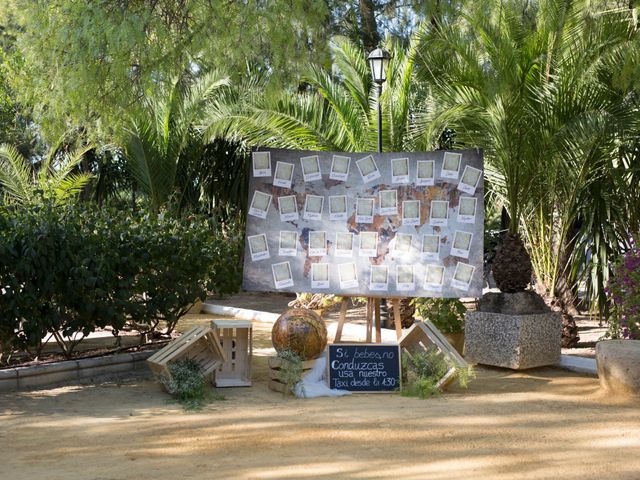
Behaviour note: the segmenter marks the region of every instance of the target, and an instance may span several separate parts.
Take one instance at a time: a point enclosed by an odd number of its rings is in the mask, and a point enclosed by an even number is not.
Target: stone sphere
[[[326,326],[323,320],[318,314],[311,310],[302,308],[294,308],[286,311],[278,318],[273,327],[272,332],[272,342],[275,348],[278,353],[288,350],[298,355],[304,360],[309,360],[314,359],[321,355],[325,349],[327,342],[327,331]]]

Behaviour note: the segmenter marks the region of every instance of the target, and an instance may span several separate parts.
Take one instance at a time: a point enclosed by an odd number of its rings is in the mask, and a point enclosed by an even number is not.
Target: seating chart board
[[[483,275],[484,188],[482,151],[474,150],[397,153],[365,153],[321,152],[275,149],[260,150],[252,152],[243,282],[245,290],[307,292],[374,297],[478,297],[482,295]]]

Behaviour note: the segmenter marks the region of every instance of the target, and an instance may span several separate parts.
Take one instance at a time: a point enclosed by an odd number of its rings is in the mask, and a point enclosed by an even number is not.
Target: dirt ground
[[[466,391],[455,387],[441,397],[426,400],[379,394],[305,400],[285,398],[267,388],[267,356],[273,354],[269,340],[270,324],[254,324],[254,387],[223,390],[227,400],[209,405],[199,412],[187,413],[171,402],[152,380],[136,376],[122,381],[0,395],[0,479],[135,480],[324,478],[329,479],[584,479],[640,479],[640,400],[612,399],[600,391],[597,379],[550,368],[517,373],[499,369],[477,368],[477,378]]]

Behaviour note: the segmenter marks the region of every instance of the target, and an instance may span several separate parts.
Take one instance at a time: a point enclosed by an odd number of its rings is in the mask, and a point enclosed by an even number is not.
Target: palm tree
[[[503,204],[509,213],[509,224],[502,248],[502,260],[496,259],[493,270],[503,291],[523,289],[530,279],[531,263],[518,235],[523,232],[529,244],[536,278],[550,296],[558,296],[559,281],[568,271],[569,247],[579,239],[593,238],[595,223],[578,235],[571,235],[571,227],[586,216],[594,198],[587,193],[598,184],[605,189],[614,188],[616,202],[626,206],[624,182],[610,178],[611,167],[616,163],[617,177],[625,177],[619,146],[621,139],[636,139],[638,115],[637,102],[629,90],[614,91],[604,74],[621,70],[619,60],[630,52],[639,52],[630,11],[593,12],[585,1],[545,0],[530,8],[523,4],[485,1],[476,9],[469,4],[456,22],[439,25],[429,43],[429,49],[420,52],[417,67],[420,75],[433,85],[434,110],[427,116],[419,134],[429,138],[446,127],[453,129],[458,143],[484,146],[490,198]],[[628,217],[615,219],[617,232],[628,227]],[[607,245],[613,245],[620,236],[608,234]],[[606,263],[596,266],[601,272]]]
[[[66,202],[78,196],[93,178],[91,174],[77,171],[86,153],[94,147],[87,146],[68,153],[61,150],[58,146],[50,149],[49,154],[39,163],[31,163],[20,154],[15,147],[3,143],[0,147],[0,190],[6,203],[24,205],[44,199],[50,200],[60,203]]]
[[[208,104],[220,88],[228,85],[228,79],[216,71],[193,73],[189,71],[173,78],[165,84],[159,83],[156,90],[147,94],[142,100],[140,108],[135,111],[124,133],[124,143],[132,175],[143,193],[148,196],[152,211],[157,212],[176,194],[179,198],[182,193],[177,187],[176,180],[179,169],[193,159],[201,157],[205,147],[196,126],[200,121]]]

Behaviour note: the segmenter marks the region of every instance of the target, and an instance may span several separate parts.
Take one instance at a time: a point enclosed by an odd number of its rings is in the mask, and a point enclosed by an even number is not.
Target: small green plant
[[[282,360],[278,374],[278,380],[285,385],[284,396],[291,394],[295,396],[295,386],[302,380],[303,372],[303,361],[301,357],[295,353],[289,350],[286,350],[278,353],[278,357]]]
[[[427,351],[410,353],[405,351],[402,356],[403,384],[402,394],[406,396],[416,396],[423,399],[442,393],[437,383],[447,374],[452,367],[456,369],[455,375],[459,385],[464,388],[466,388],[470,379],[474,377],[474,372],[470,366],[466,368],[457,368],[441,351],[434,347],[430,347]]]
[[[224,397],[212,391],[200,367],[196,361],[190,358],[186,358],[172,363],[168,366],[171,377],[162,377],[161,381],[169,394],[173,396],[178,403],[182,404],[185,410],[199,410],[207,403],[211,401],[224,400]]]
[[[466,312],[466,308],[462,302],[456,298],[421,298],[414,298],[412,301],[416,308],[416,314],[422,318],[430,321],[443,333],[460,333],[464,332],[464,316]]]

